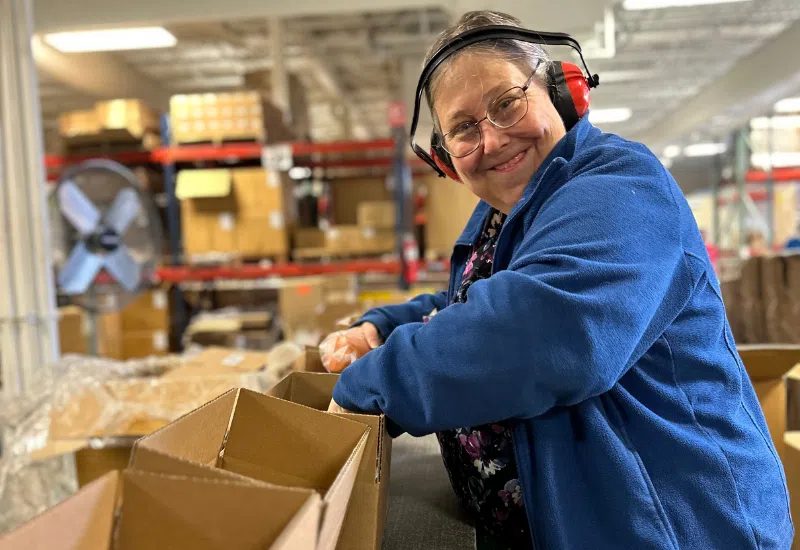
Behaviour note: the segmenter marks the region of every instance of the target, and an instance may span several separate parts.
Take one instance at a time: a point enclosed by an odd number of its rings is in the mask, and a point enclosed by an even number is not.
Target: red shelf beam
[[[258,279],[272,277],[294,277],[314,275],[345,273],[375,273],[400,274],[400,263],[395,261],[359,260],[357,261],[310,264],[278,264],[267,267],[252,265],[213,267],[169,266],[160,268],[156,274],[160,281],[176,283],[187,281],[211,281],[221,279]]]

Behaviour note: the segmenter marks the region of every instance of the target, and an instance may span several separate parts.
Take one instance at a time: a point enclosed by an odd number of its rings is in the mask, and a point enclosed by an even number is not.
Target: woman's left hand
[[[340,406],[332,399],[327,410],[327,412],[332,413],[350,413],[352,412],[345,409]]]

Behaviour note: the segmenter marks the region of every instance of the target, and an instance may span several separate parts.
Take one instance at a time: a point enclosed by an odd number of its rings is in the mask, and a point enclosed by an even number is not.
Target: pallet
[[[211,252],[201,254],[187,255],[185,260],[187,265],[200,268],[207,267],[239,267],[247,265],[268,265],[288,263],[288,254],[280,254],[251,256],[234,253]]]
[[[63,142],[69,154],[101,154],[126,153],[134,150],[143,151],[153,151],[162,145],[160,134],[154,131],[147,131],[140,135],[135,135],[124,129],[106,129],[96,133],[62,137]]]
[[[301,249],[295,249],[292,254],[295,261],[301,262],[306,261],[336,261],[374,259],[379,260],[394,257],[395,255],[394,251],[388,252],[353,252],[333,251],[323,248],[305,248]]]
[[[265,135],[247,135],[225,134],[221,134],[207,139],[191,139],[173,138],[173,142],[177,145],[198,146],[204,145],[208,146],[221,147],[225,145],[229,145],[253,143],[261,145],[265,144]]]

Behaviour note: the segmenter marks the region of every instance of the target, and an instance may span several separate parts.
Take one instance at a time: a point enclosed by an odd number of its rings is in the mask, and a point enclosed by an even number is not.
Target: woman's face
[[[465,157],[452,159],[457,173],[474,194],[495,208],[507,214],[521,198],[530,179],[557,142],[565,135],[565,128],[546,91],[535,82],[527,89],[528,107],[527,113],[517,124],[505,129],[496,128],[487,119],[480,123],[482,141],[477,150]],[[513,64],[485,54],[467,54],[456,57],[441,78],[433,99],[442,133],[446,133],[463,122],[478,121],[485,117],[489,105],[509,88],[525,85],[530,76]]]

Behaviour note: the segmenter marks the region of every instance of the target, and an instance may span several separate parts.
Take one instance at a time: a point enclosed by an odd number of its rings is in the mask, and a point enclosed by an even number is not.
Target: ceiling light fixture
[[[789,97],[791,98],[786,98],[779,101],[774,104],[774,109],[776,113],[800,113],[800,97]]]
[[[681,146],[675,145],[671,145],[664,148],[663,153],[663,157],[669,159],[673,159],[680,156],[682,152]]]
[[[623,4],[624,9],[629,10],[639,10],[656,9],[676,7],[687,7],[703,5],[707,5],[751,1],[749,0],[625,0]]]
[[[700,157],[713,156],[721,154],[727,150],[727,146],[723,143],[698,143],[687,146],[682,150],[685,157]]]
[[[800,115],[795,115],[793,116],[758,117],[751,119],[750,126],[752,130],[765,130],[770,128],[781,129],[789,129],[800,128]]]
[[[53,33],[44,35],[44,41],[51,46],[64,53],[75,53],[113,51],[131,50],[174,47],[177,43],[175,36],[162,27],[143,27],[139,28],[110,29]]]
[[[800,152],[776,152],[771,155],[768,153],[755,153],[751,155],[751,164],[756,167],[768,170],[771,168],[779,168],[800,166]]]
[[[631,109],[627,108],[610,108],[606,109],[595,109],[589,111],[589,121],[593,124],[598,124],[617,123],[626,121],[630,119],[632,115]]]

